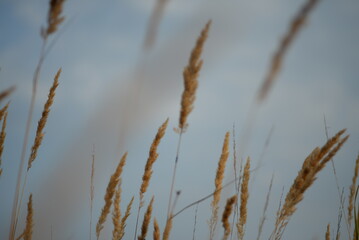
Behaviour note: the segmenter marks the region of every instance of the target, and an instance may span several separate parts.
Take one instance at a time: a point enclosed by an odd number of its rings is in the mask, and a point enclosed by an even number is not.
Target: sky
[[[67,0],[63,10],[65,21],[50,41],[55,41],[44,62],[39,81],[38,92],[27,151],[27,157],[35,135],[36,127],[55,74],[61,66],[62,70],[55,99],[45,130],[45,137],[32,168],[29,172],[24,201],[32,192],[34,200],[34,239],[49,239],[52,231],[53,239],[88,239],[90,219],[90,179],[92,154],[95,153],[95,192],[93,222],[97,220],[104,202],[103,197],[110,177],[125,151],[129,153],[122,179],[122,206],[123,211],[133,195],[135,200],[133,209],[137,208],[139,189],[150,146],[159,126],[169,117],[168,129],[158,149],[159,157],[154,165],[152,178],[145,200],[147,205],[151,197],[155,196],[153,215],[159,220],[160,228],[164,229],[171,176],[175,158],[178,135],[172,129],[178,126],[181,96],[183,89],[182,73],[199,33],[209,19],[213,21],[202,55],[203,61],[194,108],[188,119],[189,127],[182,139],[175,190],[182,190],[176,206],[178,210],[212,192],[216,168],[226,130],[231,132],[231,143],[235,137],[239,157],[251,156],[252,172],[245,239],[255,239],[270,180],[274,173],[274,182],[262,238],[267,239],[274,227],[275,214],[283,187],[286,194],[305,158],[316,147],[326,142],[324,115],[330,136],[346,127],[350,138],[334,158],[340,191],[344,188],[345,204],[359,149],[359,27],[359,2],[351,0],[338,1],[328,0],[319,2],[290,48],[278,77],[266,100],[257,110],[255,117],[248,123],[255,97],[268,69],[271,58],[290,21],[304,1],[266,0],[219,1],[205,0],[170,0],[164,10],[153,47],[144,51],[143,44],[149,21],[156,1],[106,0],[75,1]],[[39,57],[42,41],[39,30],[46,25],[48,0],[0,0],[0,89],[17,86],[10,98],[7,133],[2,161],[3,174],[0,178],[0,239],[7,238],[28,108],[31,96],[32,78]],[[331,223],[333,236],[338,222],[339,197],[332,166],[328,164],[320,173],[289,222],[283,239],[323,239],[327,224]],[[171,239],[192,239],[196,208],[191,208],[174,219]],[[198,205],[196,239],[208,238],[208,220],[210,216],[210,198]],[[134,210],[127,223],[125,239],[133,238],[136,214]],[[233,178],[233,149],[227,164],[225,183]],[[111,236],[112,224],[109,217],[100,239],[107,239]],[[221,210],[226,199],[233,194],[233,185],[222,192]],[[23,203],[19,228],[23,226],[27,208]],[[347,227],[341,223],[342,239],[348,239]],[[243,142],[243,136],[251,125],[250,137]],[[223,231],[219,223],[217,231],[217,239],[221,238]],[[232,135],[233,125],[236,136]]]

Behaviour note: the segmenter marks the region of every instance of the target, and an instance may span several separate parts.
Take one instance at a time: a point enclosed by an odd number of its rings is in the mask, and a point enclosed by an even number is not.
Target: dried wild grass
[[[213,195],[213,199],[211,203],[212,213],[211,217],[208,223],[209,223],[210,233],[210,239],[213,239],[214,237],[218,219],[218,214],[220,198],[221,194],[222,184],[224,176],[226,164],[229,154],[229,143],[230,133],[226,132],[223,144],[222,151],[218,164],[215,180],[215,190]]]
[[[5,98],[9,96],[15,89],[15,87],[11,87],[1,92],[0,93],[0,101],[1,101]]]
[[[2,155],[4,147],[4,144],[6,136],[6,131],[7,117],[7,113],[6,109],[3,115],[4,116],[0,115],[0,121],[1,121],[3,117],[2,129],[1,127],[0,138],[0,176],[2,175],[2,171],[3,171],[1,167],[2,163]],[[3,108],[7,108],[8,105],[7,105]]]
[[[172,227],[173,219],[173,215],[171,214],[167,219],[165,227],[162,238],[162,240],[168,240],[170,236],[170,234]]]
[[[65,0],[50,0],[49,8],[48,12],[47,27],[46,29],[42,29],[41,32],[42,37],[45,39],[50,35],[57,31],[58,26],[63,22],[65,18],[62,15],[61,17],[63,6],[63,4]]]
[[[114,228],[113,227],[112,238],[113,240],[117,240],[119,237],[119,236],[121,229],[121,211],[120,207],[121,197],[121,179],[118,185],[118,188],[115,193],[114,200],[114,207],[112,217]]]
[[[259,90],[257,98],[258,102],[262,102],[267,96],[270,89],[274,83],[279,72],[281,68],[283,60],[287,51],[299,32],[304,26],[310,13],[319,1],[320,0],[307,0],[306,2],[292,20],[290,25],[286,33],[282,39],[274,55],[271,60],[270,67],[267,73],[260,89]]]
[[[126,223],[127,219],[130,215],[131,213],[131,209],[134,199],[134,197],[132,197],[132,198],[127,206],[125,213],[125,214],[121,220],[120,229],[118,237],[118,240],[121,240],[123,237],[125,233]]]
[[[23,237],[24,239],[25,240],[30,240],[32,239],[33,227],[34,223],[33,222],[33,213],[32,194],[30,194],[29,199],[27,206],[27,211],[26,224]]]
[[[153,236],[153,240],[160,240],[160,229],[157,221],[155,217],[154,219],[154,227]]]
[[[330,224],[328,224],[327,226],[326,235],[325,233],[325,238],[326,240],[330,240]]]
[[[241,187],[240,204],[240,210],[239,219],[237,223],[238,239],[242,240],[245,234],[244,227],[246,223],[247,219],[247,204],[249,196],[248,186],[250,177],[250,159],[248,156],[243,172],[243,178]]]
[[[181,107],[179,123],[179,130],[183,131],[188,127],[187,120],[188,116],[191,112],[193,110],[193,106],[195,98],[196,90],[198,86],[198,80],[199,72],[201,69],[203,62],[200,58],[201,56],[204,44],[208,36],[209,28],[210,30],[211,21],[208,21],[201,33],[191,54],[188,65],[185,68],[183,72],[184,84],[184,90],[182,94]]]
[[[359,154],[358,154],[355,165],[354,171],[354,175],[352,179],[352,185],[350,186],[350,190],[348,202],[348,218],[349,228],[351,225],[351,223],[353,219],[354,201],[355,192],[357,184],[356,184],[358,176],[359,168]]]
[[[317,147],[311,153],[305,160],[302,166],[302,168],[299,172],[286,196],[285,200],[275,224],[275,228],[272,234],[271,238],[280,239],[286,226],[288,223],[290,218],[296,210],[296,205],[303,199],[305,191],[313,184],[316,179],[316,174],[323,169],[325,165],[337,152],[342,146],[348,138],[348,135],[341,139],[341,137],[344,133],[346,129],[342,129],[344,130],[339,131],[336,135],[327,141],[321,148]]]
[[[35,159],[37,155],[37,152],[42,142],[44,135],[44,134],[43,130],[47,122],[48,116],[51,109],[50,109],[53,103],[56,91],[56,89],[58,86],[58,80],[60,76],[61,72],[61,68],[60,68],[55,76],[53,84],[49,91],[48,98],[44,106],[44,109],[42,113],[42,116],[39,121],[33,146],[32,145],[31,153],[30,158],[29,156],[27,171],[31,168],[32,164]]]
[[[228,199],[227,200],[224,211],[222,217],[222,224],[224,229],[224,233],[223,240],[226,240],[228,237],[231,231],[230,223],[229,222],[229,218],[232,212],[233,206],[236,202],[237,200],[237,196],[235,195]]]
[[[154,197],[152,197],[152,198],[145,214],[144,217],[141,229],[141,234],[138,238],[138,240],[145,240],[146,238],[147,233],[149,224],[150,223],[153,207]]]
[[[95,164],[95,155],[94,150],[93,148],[92,159],[91,169],[90,186],[90,221],[89,238],[91,240],[92,238],[92,226],[93,212],[93,208],[94,190],[94,182]]]
[[[112,204],[112,199],[115,192],[116,187],[120,181],[120,177],[122,173],[124,165],[125,165],[127,156],[127,151],[122,157],[115,171],[111,177],[107,187],[106,193],[104,198],[105,202],[105,204],[103,208],[102,209],[101,214],[98,220],[96,227],[96,233],[97,239],[99,239],[100,233],[103,228],[103,224],[105,223],[107,216],[110,211],[110,208]]]

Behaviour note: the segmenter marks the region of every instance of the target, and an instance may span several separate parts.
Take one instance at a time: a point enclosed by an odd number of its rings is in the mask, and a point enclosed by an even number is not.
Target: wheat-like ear
[[[233,206],[236,202],[237,200],[237,196],[235,195],[228,199],[227,200],[224,211],[222,217],[222,222],[224,230],[224,235],[222,239],[225,240],[227,239],[231,231],[229,220],[229,218],[232,212]]]
[[[214,237],[218,219],[218,212],[221,193],[222,185],[223,180],[225,171],[226,163],[228,158],[229,152],[229,141],[230,133],[226,132],[223,144],[222,151],[218,164],[215,181],[215,190],[213,195],[213,199],[211,203],[212,210],[212,214],[210,219],[208,223],[209,223],[210,233],[210,239],[213,239]]]
[[[349,228],[351,225],[351,223],[353,219],[354,201],[356,186],[358,185],[356,184],[358,176],[359,168],[359,154],[358,154],[355,165],[354,174],[353,178],[352,179],[352,184],[350,187],[350,191],[348,203],[348,218]]]
[[[42,113],[42,116],[39,121],[33,146],[32,147],[30,157],[29,156],[27,171],[31,168],[32,164],[35,159],[37,155],[37,152],[42,142],[44,135],[43,129],[44,129],[49,115],[50,109],[53,103],[56,91],[56,87],[57,88],[59,83],[58,80],[60,76],[61,72],[61,67],[56,74],[54,80],[53,84],[49,91],[48,98],[44,106],[44,109]]]
[[[155,217],[154,219],[154,229],[153,236],[153,240],[160,240],[160,229],[157,221]]]
[[[1,167],[2,163],[2,155],[4,147],[4,144],[6,136],[6,129],[5,131],[7,120],[7,111],[5,111],[4,116],[5,117],[1,116],[0,117],[0,122],[2,118],[3,117],[3,121],[1,130],[0,135],[0,176],[2,175],[2,171],[3,171]],[[5,108],[6,107],[7,109],[7,106],[3,107]]]
[[[325,238],[326,240],[330,240],[330,224],[328,224],[327,226],[326,235],[325,233]]]
[[[114,200],[114,207],[112,217],[114,227],[113,230],[112,235],[113,235],[112,239],[115,240],[117,240],[119,237],[120,232],[121,228],[121,211],[120,207],[121,197],[121,178],[118,185],[118,188],[115,193]]]
[[[172,227],[173,216],[171,213],[167,219],[165,227],[162,238],[162,240],[168,240],[169,238]]]
[[[63,6],[63,2],[64,4],[65,0],[50,0],[49,5],[48,16],[47,23],[47,27],[46,29],[42,29],[41,32],[42,37],[45,39],[51,34],[57,31],[58,26],[64,21],[64,17],[62,15],[61,17]]]
[[[96,231],[97,239],[99,239],[100,233],[103,228],[103,224],[105,223],[107,216],[110,210],[110,208],[112,204],[112,199],[115,192],[116,187],[120,181],[120,177],[122,173],[124,165],[125,165],[127,156],[127,151],[122,157],[115,171],[111,177],[107,187],[106,193],[104,198],[105,202],[105,204],[103,208],[102,209],[101,214],[98,220],[96,227]]]
[[[249,196],[248,185],[249,185],[250,173],[250,159],[248,156],[243,172],[243,178],[241,187],[240,204],[240,213],[238,222],[236,226],[237,226],[238,235],[238,239],[242,240],[245,234],[244,227],[246,223],[247,219],[247,204]]]
[[[202,66],[203,61],[201,59],[200,60],[204,44],[208,36],[209,28],[210,30],[211,21],[208,21],[197,40],[196,44],[191,53],[188,65],[184,69],[183,73],[184,83],[184,90],[182,94],[181,107],[179,123],[179,130],[184,131],[187,126],[187,118],[190,113],[193,109],[193,106],[195,98],[196,90],[198,86],[198,80],[199,72]]]
[[[141,229],[141,234],[138,238],[138,240],[145,240],[146,238],[147,233],[149,224],[150,223],[153,206],[154,198],[153,196],[152,198],[145,214],[144,217]]]
[[[32,198],[32,194],[30,194],[28,203],[27,207],[27,211],[26,224],[23,237],[24,239],[25,240],[30,240],[32,239],[33,227],[34,223],[33,222],[33,209]]]
[[[280,239],[290,218],[296,210],[296,205],[303,199],[305,191],[313,184],[316,179],[316,174],[323,169],[326,163],[332,159],[332,158],[339,150],[346,141],[348,139],[349,135],[341,139],[341,137],[344,133],[346,129],[343,129],[330,139],[320,148],[318,147],[314,149],[304,161],[302,168],[299,172],[286,196],[284,203],[277,218],[275,225],[275,228],[272,234],[271,238]]]
[[[268,93],[274,82],[281,68],[283,60],[287,51],[299,32],[304,26],[309,14],[313,9],[319,0],[308,0],[306,2],[295,16],[292,21],[290,25],[282,39],[276,51],[271,60],[270,67],[261,86],[258,93],[257,99],[260,103],[267,97]]]
[[[1,101],[12,93],[15,89],[15,87],[11,87],[1,92],[0,93],[0,101]]]
[[[125,233],[126,223],[127,219],[130,215],[131,213],[131,209],[134,199],[134,197],[132,197],[132,198],[128,205],[127,206],[125,214],[121,220],[120,231],[119,237],[118,240],[121,240],[123,237]]]

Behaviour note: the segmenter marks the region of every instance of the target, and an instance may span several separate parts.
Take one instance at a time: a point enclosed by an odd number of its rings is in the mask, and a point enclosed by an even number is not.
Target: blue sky
[[[204,64],[200,74],[198,91],[194,110],[189,117],[189,127],[183,138],[176,189],[182,190],[177,206],[181,207],[213,191],[215,171],[225,133],[235,124],[238,143],[243,133],[251,104],[268,68],[270,59],[289,22],[303,1],[265,0],[219,2],[208,0],[171,0],[165,10],[154,47],[148,53],[142,50],[148,20],[156,1],[94,1],[67,1],[63,13],[66,18],[57,41],[46,59],[42,69],[30,139],[32,142],[41,111],[54,76],[60,66],[63,70],[54,104],[45,130],[46,134],[33,167],[30,171],[25,196],[32,192],[34,196],[35,220],[34,239],[48,239],[52,225],[54,239],[86,239],[88,235],[89,218],[89,180],[92,148],[94,144],[96,156],[94,222],[99,214],[108,180],[123,153],[129,151],[128,160],[123,176],[123,209],[132,196],[137,196],[149,148],[158,127],[169,117],[169,128],[159,148],[160,155],[154,167],[154,173],[146,198],[155,195],[154,213],[163,230],[169,188],[178,136],[172,130],[178,123],[180,97],[183,89],[182,72],[199,32],[210,18],[213,22],[203,55]],[[255,238],[270,178],[275,173],[274,183],[267,222],[264,228],[264,239],[270,234],[282,187],[288,190],[303,161],[313,148],[324,144],[325,138],[323,118],[325,114],[330,136],[345,127],[351,137],[334,159],[340,184],[347,197],[359,144],[359,27],[359,2],[350,0],[340,1],[328,0],[318,4],[286,56],[283,68],[266,102],[260,107],[255,120],[250,142],[238,147],[243,156],[251,155],[253,167],[257,165],[270,129],[274,129],[269,146],[250,186],[246,239]],[[10,98],[7,135],[3,157],[3,174],[0,179],[0,238],[7,238],[11,207],[25,124],[31,93],[31,81],[41,48],[40,28],[45,25],[48,3],[44,0],[0,0],[0,89],[15,85],[17,89]],[[327,223],[336,226],[339,204],[332,168],[329,164],[319,175],[317,180],[298,207],[287,228],[283,239],[323,239]],[[175,219],[172,233],[173,239],[187,239],[192,237],[194,208]],[[199,205],[197,240],[208,237],[209,200]],[[132,238],[135,218],[134,212],[128,221],[126,238]],[[106,239],[111,233],[111,221],[109,220],[101,238]],[[229,158],[226,181],[231,179],[232,158]],[[222,198],[232,195],[232,189],[227,189]],[[347,237],[344,224],[342,226],[343,240]],[[223,232],[218,228],[218,239]],[[126,117],[131,124],[124,125]]]

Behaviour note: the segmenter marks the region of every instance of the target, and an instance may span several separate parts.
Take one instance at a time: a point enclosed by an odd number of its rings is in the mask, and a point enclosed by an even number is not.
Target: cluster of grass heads
[[[140,240],[148,239],[151,231],[153,239],[171,239],[171,230],[175,226],[174,219],[184,211],[199,204],[208,199],[212,199],[209,210],[211,214],[208,224],[208,237],[212,240],[220,236],[221,239],[245,239],[248,210],[248,204],[250,192],[248,187],[251,177],[251,160],[248,156],[245,162],[241,161],[242,156],[237,157],[235,134],[225,133],[221,154],[215,176],[213,192],[176,212],[176,204],[181,192],[175,192],[177,167],[180,162],[182,136],[189,128],[188,118],[194,107],[199,76],[203,61],[201,56],[210,31],[211,21],[207,22],[199,35],[183,72],[184,88],[181,100],[178,126],[175,130],[178,134],[178,140],[169,194],[168,206],[161,206],[166,212],[166,222],[165,226],[159,226],[156,217],[152,216],[153,209],[156,204],[156,196],[152,196],[150,201],[146,202],[144,197],[150,184],[153,168],[159,154],[157,150],[167,129],[169,119],[166,119],[158,129],[151,146],[139,189],[137,211],[132,212],[135,195],[127,205],[125,212],[121,212],[122,177],[128,154],[124,154],[110,178],[104,196],[104,206],[97,216],[96,235],[92,234],[95,163],[95,158],[93,154],[90,188],[91,213],[89,239],[95,238],[100,239],[105,224],[111,213],[113,225],[112,236],[113,240],[136,238]],[[30,127],[36,99],[37,86],[42,64],[49,49],[48,44],[49,36],[55,33],[64,19],[62,15],[64,0],[51,0],[48,14],[47,27],[43,28],[41,32],[43,43],[39,61],[34,73],[32,93],[22,151],[21,160],[14,199],[9,234],[9,239],[32,239],[33,228],[37,226],[34,222],[34,214],[42,209],[33,209],[33,203],[37,199],[31,193],[28,198],[26,222],[24,230],[18,229],[18,222],[24,219],[19,219],[27,181],[27,177],[36,158],[44,136],[44,129],[59,85],[61,68],[56,74],[36,130],[36,134],[30,153],[26,170],[23,169],[26,157]],[[273,240],[283,239],[283,234],[292,216],[296,211],[299,203],[304,199],[305,193],[314,183],[318,174],[342,147],[349,137],[344,128],[329,139],[320,147],[315,147],[311,153],[305,158],[302,166],[288,191],[284,196],[278,209],[272,233],[268,236],[263,237],[262,230],[265,222],[273,180],[272,178],[266,198],[262,217],[258,229],[257,239],[267,238]],[[258,109],[268,94],[281,67],[285,54],[314,7],[318,0],[308,0],[294,17],[287,31],[274,54],[271,64],[263,84],[259,90],[254,108]],[[344,229],[348,230],[349,238],[355,240],[359,239],[359,211],[356,207],[356,202],[358,190],[359,155],[354,170],[354,174],[350,188],[347,204],[341,200],[341,210],[340,214],[344,216]],[[158,0],[154,15],[151,19],[145,47],[150,47],[154,39],[156,29],[166,1]],[[0,120],[2,124],[0,135],[0,163],[5,141],[8,108],[12,107],[7,103],[0,110]],[[234,178],[227,185],[223,182],[230,152],[230,142],[233,138]],[[235,190],[232,195],[227,198],[224,206],[220,206],[223,196],[222,189],[234,184]],[[136,225],[134,229],[126,228],[126,221],[131,216],[136,216]],[[1,102],[10,96],[14,87],[1,91],[0,98]],[[323,238],[331,240],[329,223],[326,229],[323,233]],[[334,238],[340,239],[340,230]],[[2,171],[0,164],[0,176]],[[146,208],[143,214],[142,208]]]

